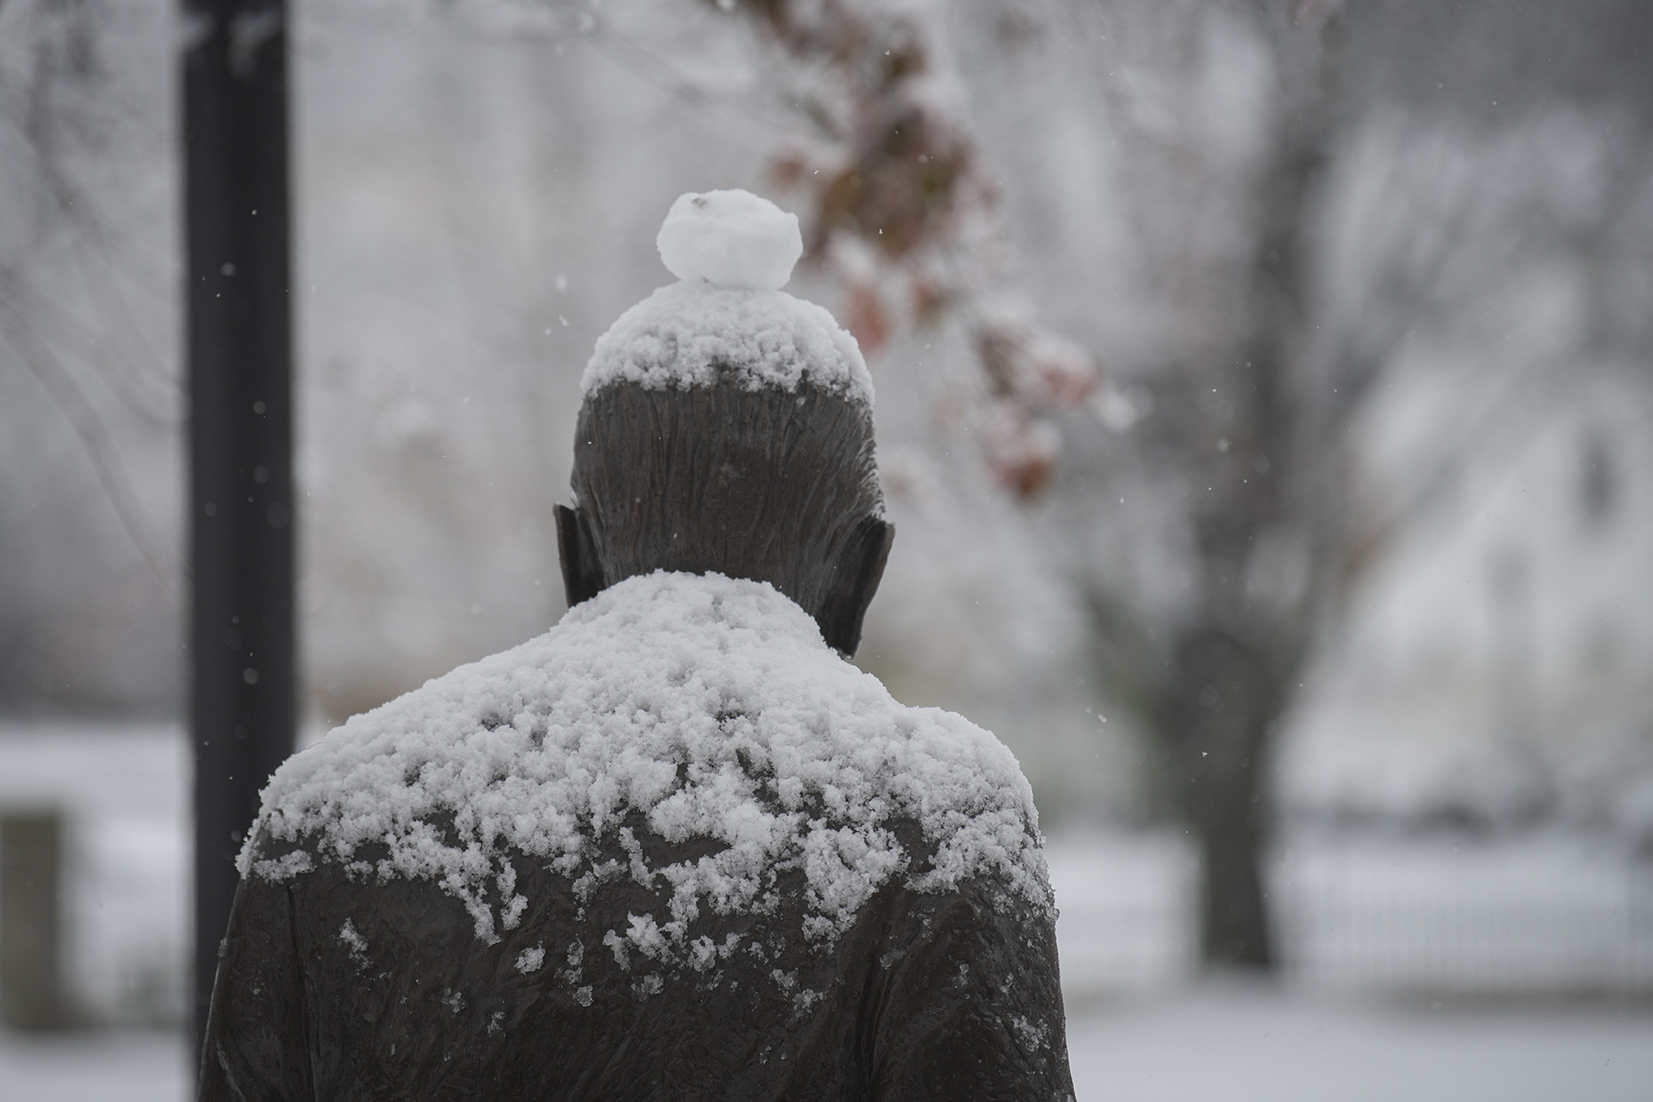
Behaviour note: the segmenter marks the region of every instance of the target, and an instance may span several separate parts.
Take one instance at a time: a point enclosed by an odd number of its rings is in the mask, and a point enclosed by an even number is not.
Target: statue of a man
[[[572,482],[577,507],[558,511],[569,614],[546,635],[452,673],[346,724],[285,763],[266,788],[220,959],[201,1070],[202,1102],[319,1099],[1066,1099],[1071,1097],[1051,898],[1031,792],[1013,757],[992,735],[950,712],[900,706],[876,679],[848,664],[891,545],[874,462],[871,383],[857,347],[824,310],[780,292],[800,251],[796,219],[741,191],[682,197],[661,232],[662,257],[682,279],[629,310],[599,342],[584,379]]]

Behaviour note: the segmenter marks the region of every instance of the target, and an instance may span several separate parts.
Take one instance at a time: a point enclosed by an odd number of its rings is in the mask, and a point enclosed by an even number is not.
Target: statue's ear
[[[558,505],[555,510],[559,554],[568,607],[572,608],[600,592],[606,585],[586,517],[582,511]]]
[[[894,538],[894,526],[880,518],[868,517],[856,527],[833,569],[833,579],[816,618],[826,642],[846,657],[852,657],[860,642],[865,613],[878,588]]]

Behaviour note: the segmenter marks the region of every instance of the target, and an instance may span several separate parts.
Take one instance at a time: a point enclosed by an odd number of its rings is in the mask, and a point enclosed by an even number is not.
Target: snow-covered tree
[[[1151,746],[1163,802],[1193,829],[1204,858],[1204,950],[1208,960],[1266,966],[1273,957],[1261,860],[1270,820],[1273,743],[1316,659],[1339,634],[1348,597],[1372,565],[1444,503],[1457,466],[1550,402],[1548,387],[1609,341],[1617,363],[1648,363],[1646,314],[1627,305],[1645,291],[1646,201],[1652,175],[1645,70],[1621,43],[1646,35],[1647,14],[1637,5],[1602,3],[1561,26],[1544,6],[1473,5],[1453,13],[1379,4],[1258,3],[1115,3],[1088,9],[1047,4],[1022,25],[1018,75],[1032,83],[1039,64],[1090,84],[1100,106],[1083,124],[1112,141],[1108,196],[1129,228],[1101,246],[1135,268],[1112,322],[1081,332],[1113,369],[1098,412],[1116,431],[1069,422],[1070,453],[1055,509],[1081,537],[1075,571],[1088,581],[1100,671]],[[1418,373],[1423,349],[1455,363],[1465,409],[1412,447],[1410,468],[1377,479],[1364,467],[1381,401]],[[1591,283],[1589,341],[1544,348],[1496,347],[1497,331],[1518,321],[1525,280],[1559,261]],[[1060,325],[1088,307],[1050,274],[1042,302]],[[1601,158],[1576,160],[1556,148],[1558,118]],[[1071,201],[1054,226],[1084,225]],[[1546,57],[1541,42],[1566,42],[1566,56]],[[1116,317],[1136,309],[1150,320],[1132,326]]]
[[[906,290],[917,325],[951,304],[980,357],[990,468],[1025,499],[1045,492],[1059,454],[1046,417],[1065,409],[1070,451],[1052,503],[1029,522],[1068,530],[1072,574],[1088,596],[1099,677],[1146,740],[1161,803],[1192,828],[1204,860],[1204,952],[1210,960],[1266,967],[1273,957],[1261,863],[1273,805],[1269,781],[1275,738],[1315,661],[1340,634],[1350,594],[1392,547],[1437,516],[1461,467],[1549,409],[1553,381],[1585,362],[1646,363],[1649,331],[1636,307],[1649,166],[1646,82],[1632,49],[1648,20],[1639,7],[1605,1],[1562,23],[1543,5],[1479,6],[1450,13],[1387,4],[1249,0],[1228,3],[976,4],[951,12],[944,28],[926,6],[766,2],[747,4],[785,51],[822,72],[794,81],[829,141],[824,155],[783,157],[780,173],[812,196],[818,255],[843,284],[866,343],[883,344],[890,319],[879,288]],[[1477,408],[1417,445],[1406,471],[1366,471],[1383,397],[1416,375],[1420,347],[1453,347],[1464,400]],[[1008,179],[1009,237],[1037,258],[1019,272],[1049,314],[1084,335],[1112,371],[1094,397],[1088,355],[1054,336],[994,324],[980,274],[993,243],[982,228],[996,191],[984,179]],[[1588,284],[1586,337],[1575,347],[1506,350],[1503,364],[1462,346],[1496,339],[1534,270],[1560,261]],[[1098,231],[1097,204],[1067,191],[1100,136],[1111,144],[1101,201],[1127,212]],[[1097,255],[1132,269],[1106,307]],[[1545,56],[1543,43],[1566,43],[1564,56]]]

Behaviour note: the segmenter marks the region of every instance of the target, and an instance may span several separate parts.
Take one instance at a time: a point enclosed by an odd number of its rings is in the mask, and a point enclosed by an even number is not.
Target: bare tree
[[[1441,151],[1420,166],[1395,149],[1352,237],[1333,233],[1347,211],[1348,181],[1336,178],[1380,108],[1411,110],[1414,131],[1453,117],[1452,105],[1428,98],[1407,104],[1374,92],[1375,74],[1429,79],[1462,58],[1426,46],[1438,36],[1454,42],[1474,24],[1487,34],[1473,41],[1492,58],[1471,88],[1488,101],[1532,75],[1512,75],[1519,36],[1532,28],[1533,12],[1513,12],[1510,26],[1487,25],[1479,8],[1462,21],[1410,18],[1400,5],[1256,2],[1179,7],[1185,36],[1216,17],[1266,59],[1268,98],[1260,140],[1247,172],[1226,178],[1239,191],[1240,245],[1225,256],[1198,261],[1230,294],[1204,302],[1205,338],[1136,377],[1152,408],[1128,436],[1102,445],[1090,462],[1115,467],[1110,489],[1127,482],[1172,503],[1186,571],[1184,598],[1170,610],[1145,608],[1133,588],[1102,572],[1092,590],[1100,669],[1117,695],[1130,703],[1153,747],[1162,796],[1197,837],[1203,860],[1203,952],[1209,962],[1267,968],[1275,959],[1262,866],[1272,807],[1268,781],[1272,742],[1318,648],[1335,635],[1349,594],[1371,564],[1440,501],[1459,460],[1510,424],[1510,404],[1539,411],[1557,364],[1505,380],[1510,400],[1463,420],[1399,493],[1379,494],[1360,478],[1360,421],[1410,338],[1464,328],[1510,291],[1501,271],[1545,248],[1590,249],[1584,242],[1623,233],[1632,194],[1649,178],[1645,152],[1632,152],[1606,173],[1608,198],[1590,216],[1558,237],[1541,195],[1496,149],[1468,161]],[[1137,131],[1134,150],[1151,161],[1223,180],[1179,131],[1159,135]],[[1113,28],[1130,50],[1132,34],[1178,34],[1178,12],[1119,4]],[[1531,120],[1517,116],[1505,145],[1533,171]],[[1603,5],[1591,34],[1640,24],[1638,11]]]
[[[179,408],[169,351],[174,325],[166,283],[170,213],[163,157],[166,126],[158,116],[166,74],[144,72],[144,62],[164,56],[157,21],[144,12],[95,0],[27,0],[0,7],[0,180],[6,199],[0,214],[0,415],[7,444],[6,476],[0,486],[0,555],[8,563],[0,593],[0,695],[14,706],[171,706],[179,664],[174,647],[131,647],[131,639],[175,632],[168,622],[181,597],[181,555],[166,527],[178,495],[152,475],[171,468]],[[111,579],[104,593],[83,583],[91,574]]]

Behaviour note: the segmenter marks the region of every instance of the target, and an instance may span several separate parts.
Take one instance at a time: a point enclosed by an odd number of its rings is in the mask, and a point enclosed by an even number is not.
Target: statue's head
[[[814,616],[828,644],[849,656],[859,643],[864,613],[879,584],[894,530],[884,519],[874,453],[871,382],[858,349],[824,309],[780,292],[802,250],[796,218],[744,191],[682,196],[674,205],[658,238],[663,260],[682,282],[663,288],[624,314],[600,340],[584,376],[571,482],[576,507],[558,509],[559,546],[568,601],[571,606],[628,577],[663,570],[722,574],[768,582]]]

